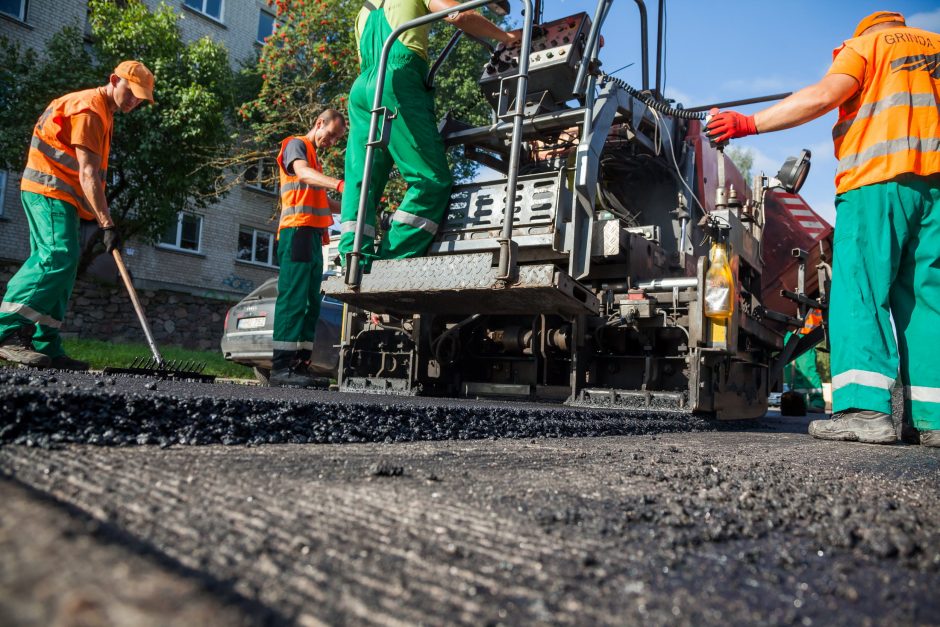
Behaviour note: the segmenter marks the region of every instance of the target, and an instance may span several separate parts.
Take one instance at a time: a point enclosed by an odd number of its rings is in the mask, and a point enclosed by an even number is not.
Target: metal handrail
[[[401,35],[409,30],[441,20],[455,13],[461,13],[488,5],[493,0],[471,0],[452,8],[429,14],[402,24],[391,33],[384,43],[380,59],[368,141],[352,252],[348,253],[345,283],[351,286],[360,286],[362,278],[362,269],[360,265],[362,241],[365,226],[366,210],[369,195],[370,181],[374,164],[375,147],[380,121],[384,127],[382,99],[386,77],[388,60],[392,47]],[[531,0],[524,0],[527,7],[526,26],[524,30],[523,49],[528,50],[526,38],[531,39],[532,21]],[[520,75],[527,73],[528,55],[526,55],[524,64],[520,61]],[[513,150],[518,165],[519,147],[514,145]]]

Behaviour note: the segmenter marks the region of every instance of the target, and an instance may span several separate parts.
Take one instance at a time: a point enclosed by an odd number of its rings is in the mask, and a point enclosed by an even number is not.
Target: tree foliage
[[[319,112],[328,107],[346,112],[348,93],[360,70],[355,33],[355,19],[362,6],[361,0],[267,0],[276,13],[277,26],[273,35],[267,38],[257,66],[245,69],[238,81],[248,89],[257,89],[238,109],[241,148],[224,165],[243,169],[262,157],[273,158],[282,139],[290,134],[303,134],[311,128]],[[458,118],[476,125],[487,123],[490,110],[481,97],[477,84],[480,70],[490,53],[480,45],[467,40],[461,42],[436,77],[436,105],[439,118],[450,110]],[[322,156],[325,172],[342,176],[345,143],[341,142],[329,153]],[[454,27],[441,22],[430,33],[432,61],[454,32]],[[451,162],[458,180],[473,175],[474,165],[456,155],[450,155]],[[404,182],[394,174],[387,191],[388,203],[395,206],[404,190]]]
[[[68,92],[105,84],[113,68],[124,59],[138,59],[155,73],[155,105],[143,105],[130,114],[115,114],[106,192],[109,208],[122,237],[155,242],[181,211],[208,207],[220,198],[214,183],[219,173],[212,164],[217,155],[231,148],[230,121],[234,105],[233,75],[225,47],[207,38],[184,44],[178,25],[179,15],[166,4],[151,12],[140,0],[89,0],[89,20],[92,36],[91,55],[85,48],[81,31],[67,28],[54,36],[42,57],[3,42],[3,69],[0,73],[0,161],[8,169],[22,170],[33,124],[51,100]],[[94,239],[87,244],[79,267],[84,269],[97,253]]]
[[[754,159],[754,153],[752,149],[748,148],[743,148],[732,146],[725,149],[725,153],[731,160],[742,174],[746,182],[750,183],[752,175]]]

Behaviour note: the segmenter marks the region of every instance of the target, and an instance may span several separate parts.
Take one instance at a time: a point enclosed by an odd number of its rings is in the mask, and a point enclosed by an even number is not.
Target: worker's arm
[[[732,111],[715,112],[708,123],[706,133],[712,141],[720,143],[730,139],[791,128],[813,120],[836,108],[857,93],[860,85],[855,78],[846,74],[834,73],[825,76],[821,81],[792,94],[783,100],[751,116]]]
[[[817,83],[797,91],[781,101],[761,111],[754,115],[756,128],[759,133],[770,132],[795,127],[818,118],[844,103],[858,91],[859,85],[855,78],[845,74],[829,74]]]
[[[343,181],[326,175],[309,166],[307,161],[300,159],[296,159],[289,165],[293,170],[295,175],[304,183],[316,187],[343,192]]]
[[[101,159],[99,155],[78,144],[76,150],[79,167],[79,179],[82,191],[98,223],[101,228],[113,228],[114,224],[107,205],[103,182],[100,178],[101,164]]]
[[[520,39],[520,34],[516,31],[508,32],[504,31],[476,11],[470,10],[448,16],[444,19],[468,34],[476,37],[493,39],[508,45]],[[461,4],[458,0],[430,0],[429,9],[433,12],[448,10]]]

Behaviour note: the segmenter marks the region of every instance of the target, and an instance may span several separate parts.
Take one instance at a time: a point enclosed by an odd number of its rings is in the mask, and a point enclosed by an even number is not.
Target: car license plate
[[[259,317],[242,318],[237,321],[237,329],[242,330],[264,328],[266,321],[266,317],[263,316]]]

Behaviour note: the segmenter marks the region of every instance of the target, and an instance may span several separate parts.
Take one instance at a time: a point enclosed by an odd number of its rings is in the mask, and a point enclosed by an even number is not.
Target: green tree
[[[360,70],[354,27],[356,17],[362,6],[361,0],[267,0],[276,12],[277,26],[273,35],[267,38],[257,65],[243,70],[238,82],[249,92],[238,111],[241,142],[238,151],[220,165],[243,171],[262,157],[273,158],[282,139],[291,134],[305,133],[312,126],[318,113],[328,106],[345,112],[348,93]],[[480,44],[464,39],[448,59],[436,78],[436,105],[439,118],[449,111],[457,118],[475,125],[487,123],[490,109],[481,97],[477,82],[480,71],[490,52]],[[342,174],[345,144],[341,143],[322,158],[325,171],[338,176]],[[430,31],[432,55],[443,48],[455,30],[453,26],[441,22]],[[466,179],[475,172],[475,165],[452,152],[450,156],[453,169],[458,179]],[[404,191],[404,182],[394,173],[387,190],[388,205],[395,207]],[[501,18],[486,14],[499,24]]]
[[[732,161],[742,174],[746,182],[750,184],[752,174],[754,158],[754,153],[752,149],[748,148],[742,148],[734,146],[730,146],[725,149],[725,153]]]
[[[0,74],[0,130],[0,163],[13,170],[22,170],[32,126],[50,100],[67,92],[104,84],[119,61],[134,58],[146,64],[156,74],[155,105],[143,105],[129,115],[116,114],[110,155],[106,193],[111,213],[123,238],[136,238],[149,244],[157,240],[180,212],[204,208],[217,201],[222,192],[214,186],[219,174],[213,159],[230,148],[234,85],[226,48],[206,38],[187,44],[182,41],[178,23],[179,15],[163,3],[153,13],[139,0],[90,0],[91,54],[85,50],[81,32],[69,28],[54,36],[42,57],[3,42],[4,68]],[[80,273],[100,251],[94,237],[81,253]]]

